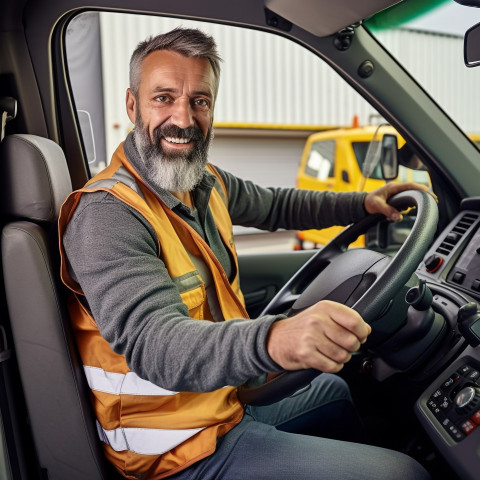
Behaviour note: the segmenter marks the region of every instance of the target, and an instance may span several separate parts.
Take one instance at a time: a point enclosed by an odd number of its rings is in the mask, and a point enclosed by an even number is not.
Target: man
[[[323,374],[306,390],[269,407],[243,407],[236,395],[236,387],[267,372],[312,368],[331,373],[338,372],[366,339],[371,329],[356,312],[342,305],[325,300],[291,318],[268,316],[249,321],[238,280],[238,266],[232,235],[232,222],[267,229],[320,227],[357,221],[368,213],[382,212],[390,219],[400,219],[400,213],[385,203],[391,194],[417,185],[389,185],[371,194],[340,194],[262,188],[207,164],[208,149],[212,134],[213,110],[219,82],[219,59],[213,39],[196,30],[178,29],[140,43],[130,62],[130,85],[126,98],[127,114],[136,127],[114,154],[109,166],[66,200],[59,220],[62,243],[62,279],[75,294],[70,303],[70,312],[98,420],[98,429],[108,458],[126,478],[269,478],[274,479],[333,478],[429,478],[416,462],[395,452],[318,437],[361,438],[361,429],[346,385],[338,376]]]

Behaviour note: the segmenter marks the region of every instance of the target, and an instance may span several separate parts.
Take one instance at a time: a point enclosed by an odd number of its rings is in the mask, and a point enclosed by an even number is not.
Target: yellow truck
[[[384,125],[380,127],[370,126],[336,129],[314,133],[307,138],[299,166],[296,182],[297,188],[317,190],[344,191],[371,191],[385,184],[381,170],[380,165],[376,165],[368,177],[362,174],[368,149],[373,140],[380,142],[385,134],[392,134],[397,136],[398,145],[399,149],[406,143],[393,127]],[[321,230],[309,230],[297,232],[297,242],[295,248],[301,249],[312,243],[314,247],[325,244],[341,231],[343,227],[333,227]],[[400,165],[396,181],[413,181],[431,186],[428,173],[424,170],[413,170]],[[362,235],[352,246],[361,247],[365,245],[365,240]]]

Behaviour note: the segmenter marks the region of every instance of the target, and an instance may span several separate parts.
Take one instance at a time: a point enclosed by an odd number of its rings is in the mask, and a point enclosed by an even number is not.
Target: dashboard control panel
[[[459,442],[472,433],[476,428],[480,426],[480,367],[476,366],[471,363],[465,363],[452,374],[444,378],[438,383],[425,404],[438,421],[443,429],[455,442]]]
[[[417,271],[418,275],[428,281],[451,285],[455,289],[467,293],[476,299],[480,301],[480,211],[462,210],[452,221],[432,245]],[[480,203],[474,205],[480,207]]]

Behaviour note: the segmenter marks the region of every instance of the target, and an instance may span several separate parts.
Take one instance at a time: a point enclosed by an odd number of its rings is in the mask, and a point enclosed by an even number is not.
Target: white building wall
[[[309,126],[320,127],[351,124],[354,114],[359,117],[361,124],[366,124],[375,110],[321,60],[305,49],[281,37],[243,28],[142,15],[129,15],[121,13],[100,13],[102,45],[107,159],[131,127],[125,111],[125,94],[128,84],[128,64],[130,55],[138,43],[148,36],[168,31],[179,25],[198,27],[215,37],[223,60],[220,87],[215,114],[215,123]],[[414,71],[426,90],[442,100],[442,104],[453,119],[469,132],[480,132],[480,115],[469,107],[473,104],[480,104],[480,69],[469,69],[463,66],[463,38],[459,35],[447,35],[432,31],[404,29],[377,33],[396,57],[401,59],[408,69]],[[461,83],[457,76],[462,71]],[[443,67],[451,64],[449,70]]]
[[[107,157],[123,138],[131,126],[125,111],[125,92],[128,85],[128,64],[130,55],[138,43],[148,36],[168,31],[179,25],[197,27],[214,36],[223,59],[221,81],[215,113],[215,123],[297,125],[321,126],[350,125],[354,114],[359,116],[362,123],[367,123],[370,115],[374,110],[349,86],[334,72],[312,53],[286,39],[261,32],[228,26],[157,17],[108,13],[101,13],[101,25],[107,145]]]
[[[480,132],[480,114],[470,105],[480,105],[480,69],[465,68],[463,57],[463,36],[404,29],[398,29],[394,31],[381,32],[377,34],[390,51],[403,63],[408,71],[415,72],[417,80],[433,98],[441,99],[444,110],[450,115],[452,119],[468,132]],[[445,65],[449,66],[448,70]]]

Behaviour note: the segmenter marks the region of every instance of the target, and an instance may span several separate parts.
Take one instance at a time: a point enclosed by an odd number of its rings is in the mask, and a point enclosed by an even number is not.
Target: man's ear
[[[127,114],[131,122],[134,124],[136,123],[136,110],[137,106],[136,103],[136,99],[129,87],[126,92],[126,104]]]

